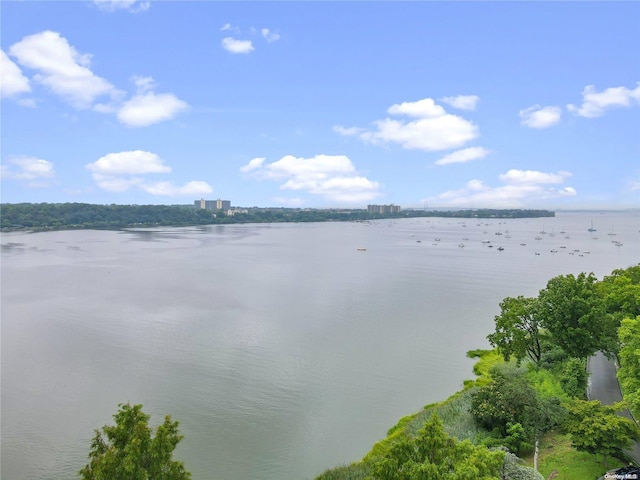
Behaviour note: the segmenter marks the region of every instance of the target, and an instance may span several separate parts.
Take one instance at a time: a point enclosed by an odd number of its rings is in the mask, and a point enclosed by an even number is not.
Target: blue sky
[[[5,1],[1,2],[2,96],[1,152],[2,202],[74,202],[136,204],[191,203],[200,197],[229,199],[234,206],[363,207],[370,203],[395,203],[404,207],[623,208],[640,206],[640,2],[190,2],[93,1]]]

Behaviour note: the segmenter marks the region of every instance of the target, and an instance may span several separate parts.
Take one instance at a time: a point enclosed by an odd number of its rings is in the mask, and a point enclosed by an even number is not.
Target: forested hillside
[[[25,229],[38,230],[96,228],[100,229],[113,229],[138,226],[176,226],[241,223],[317,222],[330,221],[362,221],[389,218],[442,217],[465,218],[528,218],[553,216],[555,213],[545,210],[472,210],[438,211],[412,210],[391,214],[370,213],[362,209],[306,209],[284,208],[260,208],[236,209],[229,211],[199,209],[191,205],[103,205],[79,203],[20,203],[20,204],[0,204],[0,226],[3,231]]]

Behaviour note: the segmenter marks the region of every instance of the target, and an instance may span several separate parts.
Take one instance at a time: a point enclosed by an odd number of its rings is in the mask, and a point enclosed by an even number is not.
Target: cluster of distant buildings
[[[194,203],[195,208],[214,211],[221,211],[226,215],[232,215],[236,213],[247,213],[249,210],[237,208],[231,208],[231,204],[229,200],[223,200],[219,199],[215,200],[206,200],[202,198],[199,200],[195,200]],[[402,208],[398,205],[391,204],[389,205],[368,205],[367,208],[368,213],[373,214],[399,214]]]
[[[401,209],[400,205],[389,204],[391,205],[368,205],[367,209],[370,214],[376,213],[379,214],[395,214],[400,213]]]
[[[232,209],[231,204],[229,200],[223,200],[219,199],[215,200],[205,200],[203,197],[199,200],[195,200],[194,203],[195,208],[204,209],[204,210],[221,211],[226,215],[230,216],[239,213],[246,213],[249,211],[245,209],[236,208]]]
[[[195,201],[194,204],[196,208],[204,209],[209,210],[227,210],[231,209],[230,201],[226,200],[216,199],[218,200],[206,200],[204,198]]]

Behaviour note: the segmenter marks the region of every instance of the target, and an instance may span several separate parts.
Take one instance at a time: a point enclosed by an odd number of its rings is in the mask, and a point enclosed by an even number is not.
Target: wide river
[[[473,377],[467,350],[487,347],[486,334],[491,333],[499,302],[506,296],[534,296],[556,275],[591,271],[599,277],[640,262],[640,213],[558,213],[556,218],[505,220],[423,218],[362,223],[265,224],[103,231],[71,231],[2,234],[1,295],[1,390],[2,478],[8,480],[71,479],[84,466],[94,429],[110,423],[119,403],[142,403],[155,427],[167,413],[179,422],[184,437],[175,454],[192,471],[194,480],[295,480],[312,478],[327,468],[360,459],[400,418],[461,389],[463,381]],[[598,232],[587,232],[592,223]]]

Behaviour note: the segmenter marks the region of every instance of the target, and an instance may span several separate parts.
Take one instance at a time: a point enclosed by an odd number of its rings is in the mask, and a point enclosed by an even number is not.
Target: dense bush
[[[563,365],[562,371],[560,372],[559,379],[563,389],[567,395],[573,397],[584,398],[588,384],[589,375],[586,368],[586,360],[575,358],[569,358]]]
[[[478,423],[492,433],[484,442],[490,446],[503,445],[518,454],[529,453],[533,448],[535,439],[539,434],[556,426],[562,420],[564,410],[559,400],[555,397],[541,395],[530,383],[527,377],[526,369],[507,365],[494,368],[492,372],[494,379],[491,383],[481,388],[473,395],[471,412]]]
[[[415,438],[404,437],[394,444],[386,455],[375,463],[372,468],[372,479],[383,480],[450,479],[499,480],[500,471],[504,461],[505,452],[500,450],[490,450],[483,446],[477,446],[468,441],[458,441],[445,433],[442,423],[437,415],[433,415],[431,419],[426,422]]]

